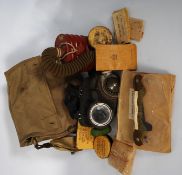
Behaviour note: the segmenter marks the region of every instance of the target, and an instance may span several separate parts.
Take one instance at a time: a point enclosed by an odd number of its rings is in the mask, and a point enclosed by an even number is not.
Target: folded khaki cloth
[[[45,75],[40,67],[41,57],[37,56],[26,60],[16,65],[5,73],[6,78],[8,87],[9,105],[10,111],[15,125],[19,140],[21,146],[25,146],[38,143],[40,141],[58,138],[62,138],[69,135],[74,129],[75,121],[71,119],[66,108],[64,104],[64,94],[65,82],[63,78],[55,78],[50,75]],[[69,149],[74,146],[73,144],[68,147],[68,143],[74,143],[70,141],[65,144]]]
[[[117,140],[114,140],[109,157],[109,160],[108,158],[110,165],[111,165],[115,168],[119,170],[123,175],[130,175],[132,171],[132,167],[135,155],[136,149],[131,145],[129,145]]]

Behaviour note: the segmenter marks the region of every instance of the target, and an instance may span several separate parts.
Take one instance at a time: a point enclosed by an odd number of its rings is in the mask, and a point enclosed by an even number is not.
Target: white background
[[[143,40],[137,44],[138,50],[138,63],[140,71],[172,73],[177,75],[172,123],[172,153],[168,154],[162,154],[140,151],[138,151],[136,157],[133,169],[133,175],[182,175],[182,78],[182,1],[178,0],[95,0],[33,0],[29,1],[21,0],[0,0],[0,89],[1,87],[0,96],[0,175],[38,175],[42,174],[47,175],[78,175],[82,174],[107,175],[119,175],[119,173],[107,163],[107,160],[102,160],[98,159],[93,151],[85,151],[78,153],[73,156],[68,153],[62,152],[52,149],[35,150],[33,146],[20,148],[14,125],[9,112],[8,106],[5,77],[3,73],[12,66],[22,60],[40,54],[45,47],[54,46],[55,37],[60,33],[87,34],[91,28],[97,25],[105,25],[113,31],[111,15],[113,11],[124,7],[128,7],[130,16],[144,19],[145,23],[145,31]]]

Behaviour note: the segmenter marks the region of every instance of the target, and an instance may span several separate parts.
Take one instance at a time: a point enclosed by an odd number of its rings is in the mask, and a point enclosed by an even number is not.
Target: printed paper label
[[[130,88],[129,95],[129,119],[135,120],[134,121],[135,129],[138,130],[138,116],[137,118],[138,114],[138,107],[137,103],[138,97],[138,91],[133,90],[135,89]]]
[[[87,127],[80,125],[79,121],[78,123],[77,134],[77,148],[80,149],[93,149],[93,146],[94,138],[91,134],[91,129],[92,129],[91,127]]]

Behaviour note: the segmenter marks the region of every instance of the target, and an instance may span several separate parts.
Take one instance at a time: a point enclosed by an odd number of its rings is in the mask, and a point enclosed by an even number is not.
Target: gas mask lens
[[[112,110],[107,104],[103,103],[97,103],[93,105],[90,110],[89,115],[90,120],[92,124],[96,127],[102,127],[106,126],[111,123],[112,117]]]

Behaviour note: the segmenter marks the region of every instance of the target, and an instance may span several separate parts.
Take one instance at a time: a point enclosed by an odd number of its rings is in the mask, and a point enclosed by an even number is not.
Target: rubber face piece
[[[41,66],[43,70],[43,71],[47,72],[47,71],[53,74],[53,76],[58,77],[64,77],[73,75],[85,69],[85,68],[95,64],[95,51],[88,51],[83,54],[76,59],[70,62],[65,62],[63,63],[58,57],[51,53],[54,53],[52,47],[51,49],[47,48],[49,49],[44,50],[42,54],[42,59]],[[57,50],[56,47],[55,50]]]
[[[73,61],[73,60],[78,58],[78,56],[79,56],[85,52],[89,50],[89,46],[88,39],[86,36],[79,35],[65,34],[59,34],[56,39],[55,42],[55,47],[60,48],[61,48],[64,54],[64,58],[63,60],[64,62],[68,62]]]

